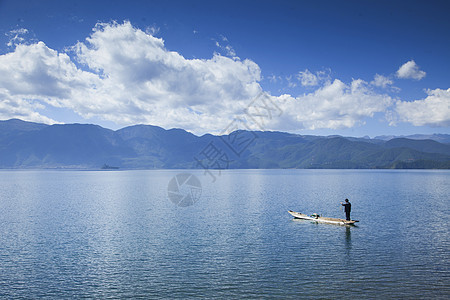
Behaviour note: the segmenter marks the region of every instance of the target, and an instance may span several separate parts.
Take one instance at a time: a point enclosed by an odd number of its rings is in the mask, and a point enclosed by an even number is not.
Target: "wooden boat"
[[[360,221],[354,220],[350,220],[350,221],[343,219],[335,218],[323,217],[316,214],[309,216],[305,214],[300,213],[289,210],[288,212],[295,218],[308,220],[316,222],[333,224],[340,225],[355,225],[353,224]]]

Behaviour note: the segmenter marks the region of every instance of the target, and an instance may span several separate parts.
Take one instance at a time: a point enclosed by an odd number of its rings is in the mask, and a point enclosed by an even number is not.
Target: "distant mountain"
[[[373,139],[375,140],[379,140],[388,141],[393,139],[402,138],[410,139],[415,140],[432,140],[436,141],[440,143],[450,144],[450,134],[427,134],[429,135],[421,134],[414,134],[416,135],[400,136],[395,136],[391,135],[387,136],[388,135],[381,136],[377,136]]]
[[[0,121],[0,168],[66,168],[99,169],[105,165],[116,166],[122,169],[148,169],[193,168],[216,169],[241,168],[417,168],[450,169],[450,145],[429,139],[392,138],[388,140],[334,136],[311,136],[277,132],[246,131],[240,130],[227,135],[219,136],[209,135],[197,136],[180,129],[166,130],[160,127],[147,125],[135,125],[115,131],[87,124],[47,125],[13,119],[6,121]]]
[[[45,126],[38,130],[31,130],[17,134],[16,136],[8,135],[10,136],[7,140],[1,141],[0,148],[0,166],[17,168],[26,167],[88,167],[97,166],[99,162],[106,161],[111,164],[120,163],[124,157],[135,155],[133,149],[123,145],[123,141],[119,138],[115,132],[95,125],[73,124],[59,125]]]
[[[0,121],[0,141],[11,136],[12,137],[31,131],[35,131],[40,130],[50,125],[48,125],[23,121],[18,119],[10,119],[12,120],[4,121]]]
[[[136,125],[121,129],[116,132],[117,136],[123,141],[123,145],[134,151],[135,155],[124,158],[123,165],[130,168],[192,168],[193,162],[193,155],[198,149],[198,143],[200,138],[192,134],[180,129],[174,129],[166,130],[157,126],[143,125]]]
[[[423,152],[429,153],[433,153],[450,154],[450,144],[443,144],[430,139],[419,140],[403,138],[396,138],[388,141],[383,145],[387,148],[407,148],[412,149]]]

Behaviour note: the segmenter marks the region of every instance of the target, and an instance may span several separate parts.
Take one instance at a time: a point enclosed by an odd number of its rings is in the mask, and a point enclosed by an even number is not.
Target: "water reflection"
[[[347,251],[349,251],[350,250],[352,246],[351,241],[351,228],[348,226],[346,226],[345,231],[345,246]]]

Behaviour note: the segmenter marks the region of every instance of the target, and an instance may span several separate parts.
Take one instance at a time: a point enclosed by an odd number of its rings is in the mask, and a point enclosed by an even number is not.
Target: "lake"
[[[0,298],[256,298],[260,299],[289,298],[363,299],[380,298],[448,299],[450,292],[450,241],[449,228],[450,170],[230,170],[214,171],[215,178],[202,170],[96,171],[76,171],[0,170]],[[361,221],[354,227],[320,224],[294,219],[287,213],[289,209],[309,214],[316,213],[331,217],[346,217],[340,204],[346,197],[352,204],[352,218]],[[169,191],[174,187],[169,184],[179,173],[187,173],[200,182],[189,206],[176,205]],[[180,186],[180,194],[186,193],[186,186]]]

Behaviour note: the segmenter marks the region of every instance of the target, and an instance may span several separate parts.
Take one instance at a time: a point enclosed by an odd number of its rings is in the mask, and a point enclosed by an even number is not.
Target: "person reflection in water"
[[[341,202],[341,205],[344,206],[344,210],[346,214],[346,220],[350,221],[351,220],[350,216],[351,208],[351,204],[348,199],[347,200],[346,198],[344,203]]]
[[[351,249],[351,230],[349,226],[346,226],[345,237],[345,239],[346,249],[349,250]]]

